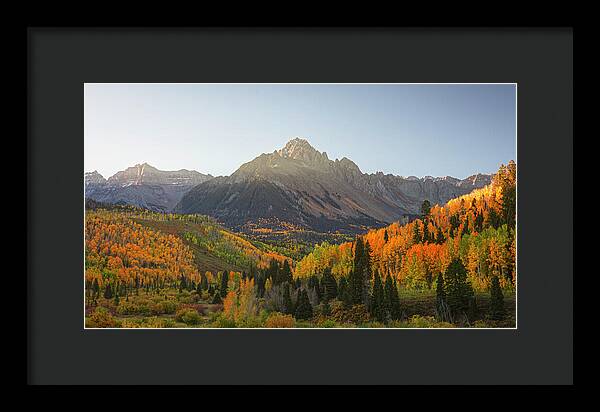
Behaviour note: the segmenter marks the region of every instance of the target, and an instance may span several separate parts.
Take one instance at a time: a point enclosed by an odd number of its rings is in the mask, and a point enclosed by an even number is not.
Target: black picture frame
[[[28,167],[27,382],[33,384],[517,384],[573,384],[573,31],[569,28],[508,29],[336,28],[178,28],[136,29],[30,28],[28,32]],[[403,330],[255,330],[164,330],[84,330],[82,321],[83,231],[83,82],[497,82],[518,84],[518,330]]]

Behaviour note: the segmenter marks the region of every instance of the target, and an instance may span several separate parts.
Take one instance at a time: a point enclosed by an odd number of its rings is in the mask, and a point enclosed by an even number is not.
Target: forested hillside
[[[412,289],[430,289],[435,286],[436,275],[445,271],[452,260],[458,258],[467,269],[469,280],[476,290],[486,290],[490,287],[492,276],[498,276],[502,288],[513,288],[516,282],[515,263],[516,240],[515,233],[516,180],[516,166],[513,161],[506,166],[502,166],[490,185],[449,201],[445,206],[430,205],[426,200],[423,204],[420,218],[404,225],[396,223],[381,229],[371,231],[360,237],[369,250],[372,269],[384,277],[390,275],[396,279],[401,287]],[[354,244],[329,245],[324,243],[298,262],[294,273],[295,277],[307,277],[321,273],[327,267],[331,268],[333,275],[339,278],[349,275],[353,267]]]
[[[359,235],[353,241],[335,245],[323,243],[296,262],[292,258],[299,251],[252,240],[225,229],[208,216],[158,213],[134,207],[119,207],[90,203],[86,218],[86,326],[91,327],[294,327],[514,327],[516,323],[515,303],[516,269],[516,164],[502,165],[489,185],[440,206],[422,202],[420,218],[403,225],[397,223]]]

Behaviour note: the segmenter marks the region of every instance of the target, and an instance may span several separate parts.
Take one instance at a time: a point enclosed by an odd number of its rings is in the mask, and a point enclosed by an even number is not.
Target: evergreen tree
[[[313,314],[313,310],[308,297],[307,291],[304,288],[300,293],[298,299],[298,303],[296,307],[295,314],[295,319],[306,320],[312,318]]]
[[[430,200],[425,200],[422,202],[421,209],[421,215],[424,219],[428,217],[430,213],[431,207],[431,203],[428,201]]]
[[[385,321],[384,298],[384,292],[380,277],[378,271],[374,271],[374,275],[373,288],[371,297],[370,302],[370,312],[373,317],[377,320],[381,322]]]
[[[288,260],[286,259],[283,264],[280,275],[280,282],[287,282],[292,283],[293,281],[293,277],[291,269]]]
[[[99,293],[100,289],[99,284],[97,279],[94,279],[94,281],[92,285],[92,289],[94,293],[94,299],[96,299],[99,295]]]
[[[424,219],[423,222],[423,233],[422,242],[425,243],[426,243],[430,241],[430,237],[428,229],[428,221]]]
[[[363,267],[363,273],[362,296],[362,302],[368,309],[369,305],[369,301],[371,293],[372,270],[371,267],[371,249],[367,240],[364,244]]]
[[[384,228],[384,243],[387,243],[389,239],[388,233],[386,228],[385,230]]]
[[[503,293],[501,289],[499,280],[498,276],[493,276],[491,281],[490,296],[490,305],[488,317],[493,320],[501,320],[505,318],[504,298]]]
[[[115,306],[118,306],[120,302],[119,294],[117,291],[114,296],[114,302]]]
[[[272,285],[276,285],[280,284],[279,279],[279,265],[276,259],[271,259],[266,275],[267,279],[271,279]]]
[[[391,303],[390,314],[392,319],[396,320],[400,319],[401,315],[401,306],[399,297],[399,293],[396,280],[394,278],[393,280],[390,299]]]
[[[320,301],[322,296],[321,289],[318,277],[314,275],[313,275],[309,278],[308,285],[309,288],[314,290],[318,301]]]
[[[348,282],[344,276],[340,281],[338,289],[338,299],[343,302],[345,308],[349,308],[352,304],[352,297],[350,289]]]
[[[483,213],[480,213],[476,215],[474,222],[474,228],[476,232],[481,233],[483,229],[483,225],[484,219]]]
[[[180,276],[179,289],[180,293],[182,290],[187,289],[187,283],[185,278],[183,274]]]
[[[285,308],[284,313],[289,314],[293,314],[293,304],[291,299],[290,290],[290,284],[286,282],[285,284],[284,282],[284,291],[283,296],[284,306]]]
[[[338,292],[337,283],[335,277],[333,276],[329,267],[327,267],[324,271],[321,283],[322,283],[323,287],[323,296],[326,301],[337,298]]]
[[[474,292],[470,284],[467,279],[467,272],[460,259],[456,258],[450,264],[447,269],[444,277],[445,279],[445,291],[447,299],[447,304],[454,315],[462,313],[468,313],[474,298]]]
[[[219,291],[217,290],[216,290],[213,297],[212,302],[212,304],[220,304],[222,303],[222,299]]]
[[[297,278],[295,284],[296,288],[300,288],[302,285],[301,279],[299,278]]]
[[[386,320],[390,319],[394,319],[394,299],[399,297],[397,295],[397,290],[394,283],[393,284],[392,276],[388,274],[385,280],[383,294],[383,311],[385,315]]]
[[[445,242],[445,238],[442,230],[441,227],[438,227],[437,229],[436,242],[438,244],[442,244]]]
[[[420,231],[419,226],[419,220],[415,220],[413,227],[413,235],[412,239],[414,244],[422,243],[421,242],[422,240]]]
[[[365,266],[365,251],[364,244],[361,237],[357,237],[354,248],[354,253],[353,268],[350,274],[348,287],[352,300],[353,304],[358,304],[363,303],[363,286],[366,269]]]
[[[447,303],[443,274],[440,272],[437,277],[436,284],[436,316],[438,320],[450,322],[452,321],[452,314],[450,313],[450,309]]]
[[[228,290],[228,287],[229,275],[227,271],[223,271],[221,277],[220,295],[223,299],[227,294]]]

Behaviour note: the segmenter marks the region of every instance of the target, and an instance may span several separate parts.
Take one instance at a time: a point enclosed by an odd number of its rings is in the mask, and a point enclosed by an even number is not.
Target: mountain
[[[303,228],[319,231],[334,231],[357,232],[363,230],[365,226],[380,226],[418,213],[423,200],[427,199],[433,204],[443,204],[455,197],[465,194],[490,182],[492,176],[479,174],[463,180],[450,177],[440,178],[427,177],[423,178],[396,176],[382,173],[364,174],[354,162],[346,158],[330,160],[325,152],[320,152],[311,146],[307,140],[295,137],[281,149],[268,154],[263,154],[242,165],[231,176],[214,178],[198,185],[185,194],[173,211],[181,213],[198,213],[211,215],[231,227],[245,228],[260,226],[281,226],[282,222]]]
[[[184,169],[176,171],[162,171],[144,163],[125,169],[106,179],[96,171],[85,173],[84,177],[86,198],[105,203],[120,204],[128,204],[143,207],[151,210],[164,212],[171,211],[187,191],[193,187],[212,178],[212,176]]]

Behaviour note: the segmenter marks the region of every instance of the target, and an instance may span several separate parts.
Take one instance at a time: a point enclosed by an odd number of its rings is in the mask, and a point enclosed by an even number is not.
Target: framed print
[[[573,384],[573,32],[571,28],[517,29],[303,28],[39,28],[28,30],[28,381],[32,384],[506,384]]]

